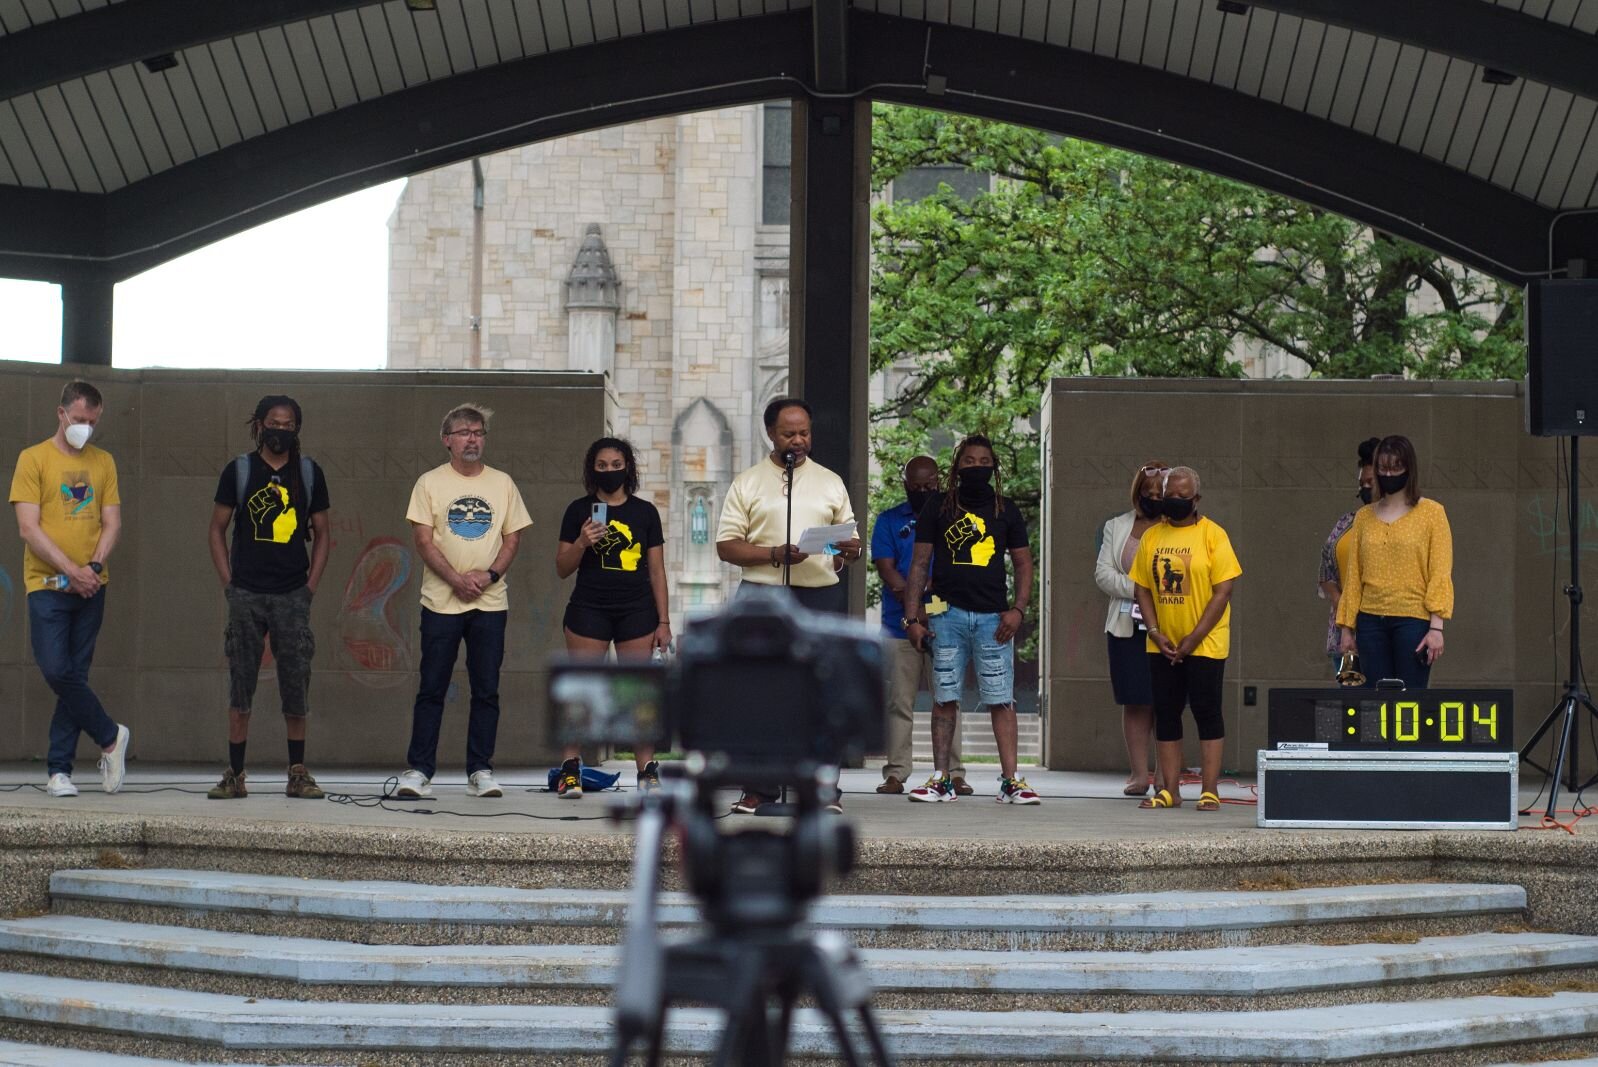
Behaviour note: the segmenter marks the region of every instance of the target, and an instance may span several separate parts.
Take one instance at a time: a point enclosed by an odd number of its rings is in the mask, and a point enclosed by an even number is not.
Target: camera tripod
[[[810,930],[803,924],[810,899],[818,895],[829,865],[845,871],[853,858],[853,840],[846,827],[823,812],[815,784],[799,787],[799,813],[790,834],[756,830],[721,836],[714,827],[712,783],[699,781],[691,798],[688,783],[674,782],[642,801],[635,840],[634,881],[616,991],[616,1041],[611,1067],[624,1067],[633,1047],[642,1041],[649,1067],[661,1063],[668,1009],[677,1001],[705,1004],[723,1010],[727,1022],[711,1062],[717,1067],[776,1067],[785,1060],[797,1000],[808,996],[830,1025],[843,1061],[853,1067],[863,1064],[847,1019],[854,1014],[875,1064],[893,1066],[870,1003],[872,988],[854,949],[838,933]],[[664,832],[669,824],[680,830],[688,878],[703,907],[710,933],[685,943],[662,945],[656,923],[658,869]]]
[[[1580,618],[1583,593],[1579,578],[1580,539],[1579,480],[1579,436],[1572,436],[1568,477],[1570,560],[1570,583],[1563,589],[1570,603],[1568,677],[1562,697],[1520,751],[1519,760],[1548,775],[1551,781],[1549,802],[1545,812],[1545,821],[1555,817],[1562,775],[1569,790],[1577,794],[1598,781],[1598,774],[1581,782],[1579,768],[1579,710],[1583,709],[1597,721],[1598,711],[1585,687],[1580,644]],[[1546,733],[1557,725],[1560,731],[1552,768],[1544,767],[1529,755]]]

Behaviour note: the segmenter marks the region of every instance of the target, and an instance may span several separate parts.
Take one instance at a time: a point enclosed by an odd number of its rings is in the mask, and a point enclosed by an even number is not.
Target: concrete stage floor
[[[264,821],[308,826],[383,827],[555,835],[630,835],[630,828],[604,818],[612,800],[630,793],[634,780],[633,764],[610,760],[602,769],[620,773],[623,790],[589,794],[580,800],[563,800],[544,790],[547,768],[505,768],[495,772],[506,794],[498,799],[468,797],[463,773],[444,771],[434,783],[435,797],[428,801],[377,801],[393,769],[331,769],[316,776],[331,797],[350,795],[355,803],[291,800],[283,796],[284,772],[268,765],[249,772],[250,797],[236,801],[211,801],[203,794],[220,776],[219,766],[131,764],[119,795],[103,794],[93,762],[78,766],[74,777],[82,793],[76,798],[52,798],[43,793],[44,769],[38,764],[0,763],[0,813],[35,813]],[[995,803],[997,766],[977,765],[967,776],[977,793],[951,804],[923,804],[874,792],[881,779],[877,768],[842,772],[845,812],[864,840],[966,840],[976,842],[1075,842],[1210,838],[1242,831],[1267,837],[1340,834],[1346,831],[1263,830],[1256,827],[1251,778],[1224,779],[1220,791],[1224,802],[1219,812],[1197,812],[1198,784],[1183,786],[1184,806],[1174,810],[1140,810],[1137,799],[1122,796],[1120,775],[1024,768],[1021,773],[1045,800],[1028,808]],[[1598,836],[1598,817],[1576,823],[1579,836]],[[1538,796],[1536,783],[1521,787],[1523,806]],[[725,823],[759,825],[767,820],[738,816]],[[1538,817],[1523,817],[1522,828],[1535,829]],[[1569,810],[1571,794],[1561,791],[1560,807]],[[725,793],[723,810],[737,794]],[[1478,831],[1471,834],[1491,836],[1503,831]]]

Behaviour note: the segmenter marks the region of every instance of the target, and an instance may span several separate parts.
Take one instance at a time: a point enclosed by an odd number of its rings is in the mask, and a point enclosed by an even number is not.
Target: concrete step
[[[1529,932],[1426,938],[1413,945],[1307,944],[1148,952],[1065,952],[864,950],[863,961],[884,1006],[935,1008],[959,998],[961,1007],[1015,1007],[1021,1004],[1052,1010],[1206,1009],[1228,998],[1247,1001],[1236,1008],[1258,1010],[1368,1000],[1377,990],[1385,999],[1432,998],[1490,989],[1506,977],[1559,970],[1561,980],[1598,968],[1598,938]],[[65,916],[0,921],[0,966],[33,973],[177,986],[198,991],[313,999],[427,999],[518,1001],[533,1003],[606,1003],[619,956],[615,946],[569,945],[394,946],[211,931]]]
[[[1347,938],[1382,925],[1426,935],[1491,929],[1525,910],[1525,892],[1520,886],[1420,883],[1253,892],[1171,892],[1067,896],[935,897],[840,895],[825,897],[810,910],[813,924],[847,931],[860,947],[1035,949],[1099,948],[1190,948],[1298,940],[1303,927],[1340,923]],[[297,936],[409,943],[587,941],[614,940],[626,911],[627,892],[419,885],[399,882],[318,880],[228,872],[149,869],[58,871],[51,878],[52,911],[165,925],[174,922],[174,908],[188,925]],[[665,893],[660,900],[661,926],[680,929],[698,923],[697,907],[686,894]]]
[[[1515,1045],[1590,1038],[1598,1032],[1598,993],[1561,993],[1539,998],[1488,996],[1426,1001],[1423,1012],[1406,1002],[1274,1011],[1190,1013],[1144,1011],[1123,1013],[881,1011],[884,1036],[900,1058],[919,1061],[1236,1063],[1365,1062],[1387,1056],[1444,1056]],[[362,1062],[382,1062],[373,1053],[438,1054],[515,1051],[524,1057],[603,1053],[612,1033],[610,1011],[603,1007],[322,1003],[269,1000],[0,972],[0,1023],[12,1031],[54,1027],[138,1035],[142,1044],[169,1045],[234,1060],[264,1050],[314,1049],[326,1053],[360,1054]],[[719,1012],[677,1009],[667,1018],[667,1048],[690,1057],[711,1051],[724,1026]],[[831,1056],[833,1037],[816,1013],[802,1009],[794,1018],[793,1051],[801,1057]]]

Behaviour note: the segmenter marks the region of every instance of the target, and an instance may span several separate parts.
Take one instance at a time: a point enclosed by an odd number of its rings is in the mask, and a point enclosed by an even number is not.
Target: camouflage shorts
[[[257,594],[231,586],[224,590],[229,610],[224,645],[230,672],[229,707],[248,712],[251,707],[269,634],[284,716],[304,716],[309,713],[308,692],[315,642],[309,619],[312,596],[308,586],[283,594]]]

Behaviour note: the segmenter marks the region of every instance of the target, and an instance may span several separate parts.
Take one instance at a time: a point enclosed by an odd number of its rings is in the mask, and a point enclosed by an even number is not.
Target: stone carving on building
[[[587,224],[583,239],[565,283],[565,306],[568,316],[568,370],[601,374],[614,379],[616,320],[621,307],[620,283],[597,222]]]

